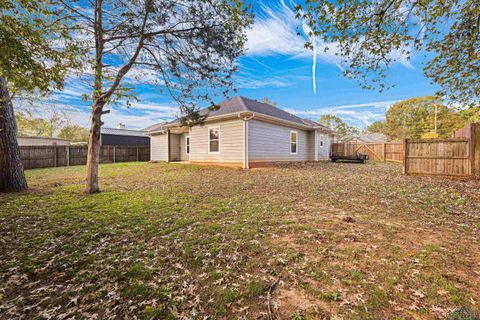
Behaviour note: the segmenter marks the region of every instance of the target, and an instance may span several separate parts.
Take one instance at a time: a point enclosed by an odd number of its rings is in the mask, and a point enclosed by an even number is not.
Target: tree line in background
[[[47,137],[56,137],[72,141],[73,142],[86,142],[88,139],[89,130],[73,123],[69,113],[64,109],[53,105],[45,110],[45,115],[37,115],[33,107],[25,107],[16,112],[16,117],[18,133],[20,137],[34,136]]]
[[[394,140],[409,139],[417,139],[422,138],[426,139],[433,138],[444,138],[451,137],[454,132],[468,124],[480,121],[480,110],[478,107],[461,110],[445,106],[442,100],[432,96],[425,96],[405,100],[395,103],[387,110],[384,121],[376,121],[366,128],[366,132],[379,132],[385,134]]]
[[[328,114],[323,115],[316,121],[335,130],[338,134],[339,141],[358,137],[363,133],[382,133],[388,136],[393,140],[427,138],[441,138],[450,137],[452,133],[469,123],[480,121],[480,109],[473,108],[457,111],[455,109],[444,106],[440,100],[433,96],[427,96],[409,99],[395,103],[387,110],[384,121],[376,121],[363,130],[348,124],[339,116]],[[73,123],[67,111],[54,105],[46,111],[44,116],[35,116],[35,110],[27,107],[16,113],[18,132],[20,136],[31,136],[56,137],[77,142],[87,142],[89,130]],[[279,104],[263,97],[260,101],[275,106]],[[435,121],[438,125],[435,133]]]
[[[341,141],[346,140],[350,138],[354,138],[359,136],[362,131],[354,126],[349,125],[342,119],[338,116],[330,114],[325,114],[320,117],[317,122],[330,128],[334,130],[337,134],[337,139]]]
[[[338,134],[338,140],[343,141],[358,137],[363,133],[383,133],[393,140],[414,139],[446,138],[451,136],[455,131],[470,123],[480,122],[480,108],[478,107],[460,110],[450,107],[446,107],[441,100],[433,96],[425,96],[408,99],[398,102],[394,104],[387,110],[384,121],[376,121],[363,130],[349,125],[339,117],[335,115],[327,114],[320,117],[317,121],[322,124],[334,129]]]

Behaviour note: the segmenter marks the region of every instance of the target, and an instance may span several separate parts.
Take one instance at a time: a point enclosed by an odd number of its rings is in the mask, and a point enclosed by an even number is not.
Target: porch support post
[[[315,161],[318,161],[318,133],[316,129],[315,128],[314,135],[314,142],[315,144],[314,149],[315,155],[314,157]]]
[[[247,169],[249,168],[249,164],[248,145],[248,120],[244,119],[243,122],[244,149],[243,152],[243,169]]]
[[[168,148],[167,157],[167,162],[171,162],[171,140],[170,131],[168,128],[167,133],[167,150]]]

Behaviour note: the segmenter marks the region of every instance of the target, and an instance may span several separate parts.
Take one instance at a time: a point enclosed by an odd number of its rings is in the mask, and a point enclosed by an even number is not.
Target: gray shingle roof
[[[142,129],[141,131],[147,132],[154,131],[161,129],[167,122],[162,122],[151,125]]]
[[[131,136],[146,137],[148,136],[145,131],[137,130],[124,129],[110,128],[102,127],[101,129],[101,133],[104,134],[116,135],[127,136]]]
[[[296,124],[313,128],[318,127],[331,131],[331,129],[316,122],[308,119],[303,119],[281,109],[265,103],[239,96],[236,96],[219,103],[220,108],[217,110],[209,112],[208,107],[199,111],[203,115],[208,114],[209,117],[218,116],[243,112],[251,112],[256,113],[291,122]],[[160,123],[154,126],[150,126],[148,131],[153,131],[161,129],[163,125],[178,123],[178,119],[167,123]]]

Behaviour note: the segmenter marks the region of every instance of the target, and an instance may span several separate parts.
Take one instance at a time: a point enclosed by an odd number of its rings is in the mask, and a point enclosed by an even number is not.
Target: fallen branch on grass
[[[273,320],[274,319],[273,316],[271,302],[271,296],[273,291],[278,284],[280,280],[280,278],[276,280],[276,281],[272,283],[268,290],[267,295],[267,302],[268,318],[269,320]]]

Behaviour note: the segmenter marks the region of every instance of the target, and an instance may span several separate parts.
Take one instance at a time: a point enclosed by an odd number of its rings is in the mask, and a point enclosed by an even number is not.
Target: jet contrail
[[[312,74],[313,93],[316,94],[316,72],[317,52],[316,39],[311,28],[303,21],[302,23],[302,27],[304,32],[308,37],[311,43],[312,43],[313,51],[313,55]]]

